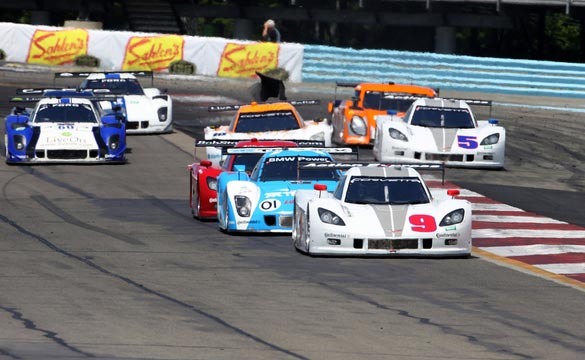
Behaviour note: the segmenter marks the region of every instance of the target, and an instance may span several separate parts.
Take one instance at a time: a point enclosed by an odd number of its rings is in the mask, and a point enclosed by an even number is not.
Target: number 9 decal
[[[419,232],[434,232],[437,228],[436,223],[434,217],[428,215],[420,214],[416,214],[409,217],[409,221],[413,226],[411,227],[412,231]]]

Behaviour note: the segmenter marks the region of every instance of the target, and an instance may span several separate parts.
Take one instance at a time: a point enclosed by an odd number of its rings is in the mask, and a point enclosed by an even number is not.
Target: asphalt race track
[[[154,83],[174,94],[176,129],[171,135],[130,136],[127,165],[9,166],[0,162],[0,359],[491,359],[585,359],[585,291],[581,281],[565,281],[542,271],[478,251],[470,259],[365,258],[324,258],[303,256],[294,250],[289,236],[223,235],[214,223],[193,220],[188,207],[188,164],[193,163],[193,136],[201,136],[203,125],[228,121],[229,114],[209,114],[205,106],[220,102],[249,100],[246,88],[253,82],[232,80],[157,78]],[[493,201],[566,222],[577,228],[585,226],[583,173],[585,117],[582,113],[495,104],[492,114],[508,129],[506,171],[449,169],[446,180],[467,190],[465,194],[481,194]],[[25,74],[0,71],[0,97],[12,96],[15,87],[51,85],[50,73]],[[331,98],[331,85],[287,87],[288,98]],[[543,105],[540,99],[516,99],[491,95],[498,103],[528,103],[532,106]],[[554,99],[554,107],[579,107],[578,99]],[[306,118],[327,115],[322,107],[302,109]],[[6,115],[11,105],[1,101],[0,110]],[[585,238],[574,241],[585,246]]]

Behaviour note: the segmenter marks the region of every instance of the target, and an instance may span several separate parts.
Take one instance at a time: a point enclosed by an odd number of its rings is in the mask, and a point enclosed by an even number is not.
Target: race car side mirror
[[[200,163],[200,165],[206,167],[210,167],[212,166],[212,162],[208,160],[202,160]]]
[[[448,190],[447,191],[447,195],[452,196],[450,197],[454,197],[460,195],[460,191],[457,189],[450,189]]]
[[[320,191],[319,192],[319,197],[321,197],[321,191],[327,191],[327,185],[323,184],[317,184],[319,183],[315,184],[314,185],[314,190]]]

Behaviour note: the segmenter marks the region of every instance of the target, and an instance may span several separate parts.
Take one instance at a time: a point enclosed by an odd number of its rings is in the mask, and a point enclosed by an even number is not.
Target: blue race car
[[[325,150],[302,148],[280,149],[229,148],[228,153],[248,153],[265,152],[256,165],[250,176],[241,168],[234,172],[224,172],[219,175],[217,184],[218,194],[217,214],[220,229],[226,232],[292,232],[292,224],[295,192],[300,189],[313,189],[314,183],[325,184],[329,191],[333,191],[340,177],[340,172],[336,169],[328,169],[310,170],[302,169],[300,165],[309,162],[330,162],[334,160],[328,152],[336,152],[334,148]],[[351,149],[340,148],[340,153]]]
[[[61,91],[53,90],[44,92],[42,96],[13,98],[13,102],[37,102],[33,109],[15,107],[11,115],[7,116],[5,120],[6,163],[12,164],[55,163],[80,163],[125,162],[126,130],[124,117],[120,114],[105,112],[98,103],[104,99],[95,98],[92,93],[76,92],[70,89]]]

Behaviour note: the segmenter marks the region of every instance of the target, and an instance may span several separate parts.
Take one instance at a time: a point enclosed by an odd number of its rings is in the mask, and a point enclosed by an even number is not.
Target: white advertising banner
[[[44,26],[8,23],[0,23],[0,47],[6,54],[7,61],[58,66],[72,64],[78,56],[89,55],[100,59],[100,69],[111,71],[124,70],[141,70],[166,71],[171,63],[178,60],[188,61],[195,65],[197,74],[210,76],[233,77],[254,77],[256,71],[262,72],[278,68],[286,70],[289,74],[289,81],[300,83],[303,57],[303,45],[294,43],[278,43],[243,41],[220,38],[132,32]]]

